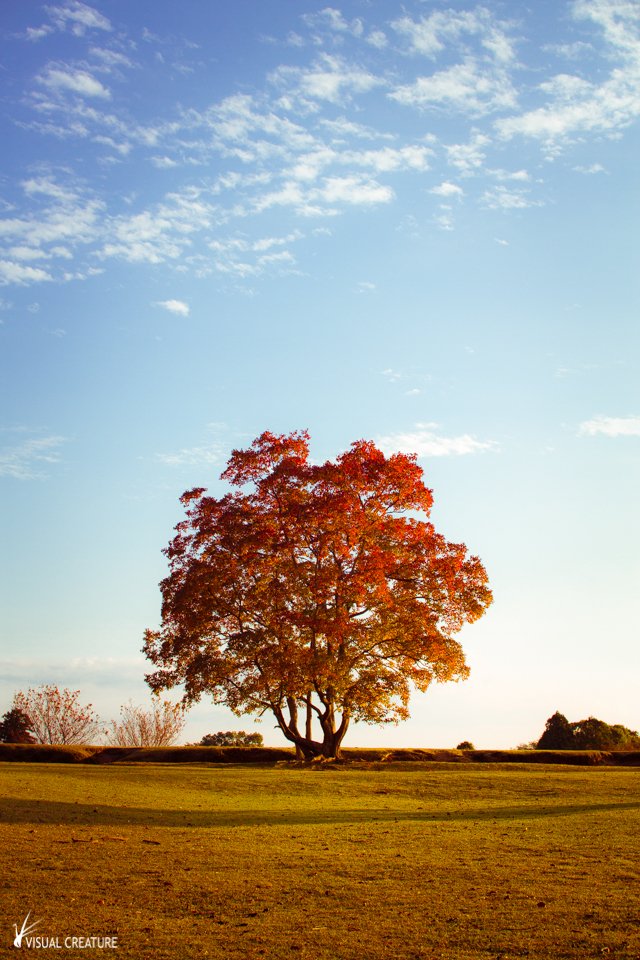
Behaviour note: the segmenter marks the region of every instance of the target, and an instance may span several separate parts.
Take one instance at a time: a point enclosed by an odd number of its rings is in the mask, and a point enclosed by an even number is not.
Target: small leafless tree
[[[83,706],[79,702],[80,690],[72,691],[66,688],[62,690],[55,685],[43,685],[37,688],[30,688],[25,692],[21,691],[15,694],[12,709],[24,713],[29,719],[29,730],[36,743],[69,745],[78,744],[86,744],[94,742],[102,735],[102,725],[100,719],[93,711],[91,703]]]
[[[163,701],[154,698],[150,709],[135,705],[130,701],[120,708],[120,721],[111,721],[108,739],[111,744],[122,746],[169,746],[175,743],[183,729],[186,721],[183,707],[179,704],[173,704],[169,701]]]

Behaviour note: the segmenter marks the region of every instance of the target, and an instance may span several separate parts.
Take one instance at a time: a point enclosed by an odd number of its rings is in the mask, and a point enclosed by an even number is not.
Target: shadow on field
[[[174,828],[204,828],[262,826],[338,825],[352,823],[372,823],[419,822],[428,823],[497,821],[576,816],[592,813],[640,809],[640,801],[634,802],[498,807],[448,811],[396,810],[383,807],[298,811],[291,809],[280,811],[257,811],[252,809],[228,811],[202,810],[169,810],[101,805],[96,806],[55,801],[3,800],[0,804],[0,823],[15,824],[41,824],[79,826],[152,826]]]

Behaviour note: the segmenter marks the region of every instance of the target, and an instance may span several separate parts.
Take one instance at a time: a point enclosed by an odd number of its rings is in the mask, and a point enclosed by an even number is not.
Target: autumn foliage
[[[25,692],[21,691],[15,694],[12,706],[12,711],[19,711],[29,718],[28,729],[34,742],[42,744],[59,744],[63,745],[86,744],[93,742],[100,737],[102,730],[100,720],[93,710],[91,704],[84,705],[79,702],[80,691],[45,684],[37,688],[30,688]]]
[[[222,476],[234,489],[218,500],[199,487],[182,495],[186,515],[166,551],[171,570],[162,584],[162,629],[146,631],[144,651],[157,669],[146,677],[154,692],[184,684],[186,704],[209,694],[238,714],[272,712],[285,737],[306,757],[336,757],[351,720],[381,723],[406,719],[411,689],[426,690],[432,681],[462,680],[468,673],[462,649],[455,637],[464,624],[478,620],[492,600],[483,564],[460,544],[449,543],[427,520],[433,499],[414,456],[398,454],[387,457],[371,442],[358,441],[335,460],[316,465],[309,460],[309,435],[305,432],[279,436],[265,431],[248,449],[234,451]]]

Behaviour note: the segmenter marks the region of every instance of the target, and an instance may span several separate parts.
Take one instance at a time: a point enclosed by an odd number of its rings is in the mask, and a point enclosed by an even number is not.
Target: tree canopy
[[[433,498],[414,455],[385,455],[370,442],[357,441],[334,461],[317,464],[309,459],[309,435],[303,431],[279,436],[265,431],[248,449],[234,451],[222,476],[234,489],[221,498],[209,497],[205,488],[193,488],[181,497],[186,513],[166,551],[171,571],[162,584],[162,628],[146,631],[144,651],[156,668],[146,679],[156,693],[183,683],[185,704],[210,694],[237,714],[272,712],[284,736],[306,757],[336,757],[351,720],[381,723],[406,719],[411,689],[426,690],[432,681],[459,680],[468,675],[463,651],[455,636],[464,625],[480,618],[492,600],[485,569],[477,557],[469,555],[464,544],[449,543],[428,520]]]

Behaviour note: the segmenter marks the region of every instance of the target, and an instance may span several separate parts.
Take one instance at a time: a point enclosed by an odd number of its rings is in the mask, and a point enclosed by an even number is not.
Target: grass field
[[[2,845],[0,952],[13,953],[14,922],[20,926],[28,911],[40,924],[33,936],[118,936],[118,950],[31,950],[31,956],[114,956],[118,958],[164,958],[370,960],[401,958],[448,960],[640,959],[640,768],[595,768],[510,764],[406,764],[352,765],[319,768],[234,766],[0,764],[0,832]]]

